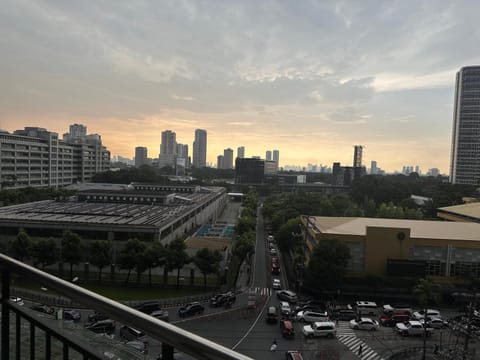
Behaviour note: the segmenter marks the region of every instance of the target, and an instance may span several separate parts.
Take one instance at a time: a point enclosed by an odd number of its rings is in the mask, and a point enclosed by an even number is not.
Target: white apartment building
[[[90,182],[94,174],[108,170],[110,163],[110,153],[101,143],[100,135],[87,135],[83,137],[67,137],[68,141],[59,139],[57,133],[48,131],[44,128],[32,127],[27,127],[22,130],[16,130],[12,134],[5,131],[0,132],[0,182],[2,188],[43,187],[56,187],[65,186],[77,182]]]

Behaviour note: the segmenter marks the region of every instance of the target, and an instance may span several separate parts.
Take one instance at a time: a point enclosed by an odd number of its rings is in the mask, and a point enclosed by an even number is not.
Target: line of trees
[[[137,283],[141,282],[141,275],[148,270],[148,284],[152,286],[152,270],[160,266],[164,269],[163,280],[165,286],[168,282],[168,276],[169,272],[176,270],[176,286],[180,286],[180,271],[187,264],[194,263],[204,277],[204,287],[207,288],[207,275],[214,274],[220,277],[219,268],[224,256],[217,250],[212,251],[206,248],[199,250],[192,258],[188,255],[184,240],[178,238],[165,246],[158,241],[152,242],[145,242],[135,238],[130,238],[119,252],[116,265],[119,269],[128,272],[124,283],[128,283],[132,272],[136,273]],[[9,255],[21,261],[31,260],[34,266],[39,267],[43,270],[48,266],[60,261],[70,265],[70,279],[73,279],[73,267],[84,261],[88,262],[98,268],[98,282],[101,282],[103,270],[113,262],[113,250],[111,242],[102,240],[85,241],[76,233],[69,231],[65,232],[59,243],[52,238],[32,240],[26,232],[20,231],[15,238],[9,241],[7,251]]]
[[[256,237],[256,213],[258,204],[257,193],[253,191],[248,192],[243,201],[241,213],[239,218],[235,227],[235,234],[234,243],[231,256],[229,263],[229,274],[234,274],[227,281],[230,287],[235,285],[239,270],[241,265],[245,260],[249,256],[254,252]]]

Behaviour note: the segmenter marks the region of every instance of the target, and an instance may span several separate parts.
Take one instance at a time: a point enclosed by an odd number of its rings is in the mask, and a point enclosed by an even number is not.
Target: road
[[[381,328],[377,331],[371,332],[350,329],[347,321],[338,322],[337,337],[333,339],[304,339],[302,332],[303,324],[294,321],[296,337],[290,340],[282,338],[278,324],[274,325],[267,324],[265,320],[266,308],[271,305],[279,306],[279,302],[271,288],[272,278],[270,267],[270,256],[268,252],[268,243],[265,239],[265,229],[260,207],[258,211],[255,255],[253,260],[251,286],[242,294],[238,294],[236,304],[230,309],[206,307],[203,315],[185,319],[180,319],[177,314],[178,308],[169,308],[170,321],[178,326],[256,359],[267,360],[285,358],[285,350],[301,350],[305,360],[322,359],[326,360],[331,359],[354,360],[352,359],[373,360],[386,359],[395,352],[409,348],[422,346],[422,338],[404,338],[395,333],[392,328]],[[82,311],[82,322],[76,324],[51,319],[60,327],[76,336],[81,336],[94,346],[119,349],[123,354],[122,358],[155,359],[160,352],[160,344],[153,340],[149,341],[147,357],[131,349],[118,347],[118,325],[116,335],[113,339],[84,330],[83,323],[90,311]],[[463,348],[464,338],[457,338],[449,329],[444,330],[436,330],[433,336],[427,341],[432,348],[434,344],[456,344],[458,349]],[[255,292],[257,296],[257,308],[252,310],[246,308],[248,291]],[[281,272],[280,277],[283,288],[287,285],[282,261],[280,257]],[[246,284],[248,270],[244,266],[241,278],[242,286]],[[455,311],[442,311],[445,318],[457,315]],[[269,351],[274,338],[278,345],[276,352]],[[360,345],[362,349],[362,356],[358,356]]]

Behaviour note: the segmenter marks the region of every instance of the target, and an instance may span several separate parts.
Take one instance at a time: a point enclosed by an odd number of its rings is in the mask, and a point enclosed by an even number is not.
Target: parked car
[[[19,297],[12,296],[8,299],[10,299],[10,301],[20,306],[23,306],[24,304],[24,303],[23,299]]]
[[[140,340],[141,341],[146,340],[146,334],[141,331],[126,325],[125,325],[120,328],[120,337],[128,341],[136,340]]]
[[[277,307],[273,306],[269,306],[267,310],[266,321],[268,323],[277,323],[278,319],[278,311]]]
[[[395,329],[400,335],[405,336],[410,336],[423,335],[426,331],[426,335],[429,336],[433,333],[433,328],[429,327],[425,328],[421,322],[417,321],[412,321],[412,320],[405,323],[400,323],[396,324]]]
[[[110,319],[105,319],[107,320],[102,320],[90,323],[85,326],[86,329],[96,333],[105,333],[110,334],[114,332],[116,327],[115,321]]]
[[[369,318],[362,317],[362,318],[355,320],[357,319],[352,319],[350,322],[350,326],[352,329],[371,330],[378,330],[379,324],[376,320]]]
[[[194,302],[186,305],[187,306],[181,307],[178,311],[178,315],[181,317],[185,317],[194,315],[199,314],[203,314],[204,310],[204,306],[198,302]]]
[[[443,318],[437,317],[427,317],[426,319],[426,323],[427,327],[431,327],[435,329],[440,329],[448,327],[448,321],[441,319]],[[418,320],[423,324],[425,323],[425,319]]]
[[[383,305],[383,313],[385,314],[398,313],[406,313],[410,314],[412,313],[412,309],[410,305],[406,304],[395,304],[389,305],[391,304],[385,304],[387,305]]]
[[[157,301],[146,301],[135,306],[134,308],[137,310],[147,314],[151,314],[153,311],[162,309],[161,308],[160,303]]]
[[[156,310],[149,314],[151,316],[164,321],[169,322],[169,313],[167,310],[161,309],[160,310]]]
[[[426,316],[429,317],[441,317],[440,311],[433,309],[427,309],[426,312]],[[412,318],[416,320],[419,320],[424,318],[425,316],[425,310],[421,310],[413,313]]]
[[[270,255],[275,255],[276,257],[277,253],[277,252],[275,248],[271,248],[273,249],[270,249]]]
[[[88,317],[88,322],[91,323],[103,320],[106,320],[110,318],[106,315],[102,313],[96,312],[92,313],[94,314],[89,314]]]
[[[35,304],[30,307],[30,308],[35,311],[50,315],[53,315],[55,311],[53,307],[48,306],[44,304]]]
[[[295,336],[295,332],[294,327],[291,321],[290,320],[282,319],[280,322],[280,329],[283,337],[286,338],[292,338]]]
[[[286,352],[285,355],[286,360],[303,360],[303,358],[301,352],[296,350],[290,350]]]
[[[146,354],[147,352],[147,344],[144,342],[136,340],[131,340],[133,341],[128,341],[125,345],[138,351],[143,354]]]
[[[332,319],[349,321],[356,318],[357,316],[355,312],[351,306],[350,305],[347,305],[343,306],[338,306],[334,308],[329,310],[329,314]]]
[[[236,300],[236,296],[232,291],[224,293],[218,294],[214,296],[210,299],[209,304],[212,307],[219,307],[224,305],[228,303],[232,304]]]
[[[379,320],[381,325],[384,326],[394,327],[397,323],[404,323],[408,322],[411,318],[409,314],[407,313],[391,313],[389,314],[382,314],[382,315]]]
[[[289,290],[278,290],[276,294],[278,299],[283,300],[290,302],[295,303],[299,300],[298,299],[297,295],[293,292]]]
[[[77,310],[71,309],[65,309],[63,312],[63,319],[69,321],[79,321],[81,318],[81,314]]]
[[[280,302],[280,309],[282,316],[290,316],[291,312],[291,309],[289,303],[285,301],[281,301],[283,302]]]
[[[281,289],[281,283],[279,279],[273,279],[272,286],[273,289]]]
[[[303,327],[303,333],[305,337],[309,337],[309,338],[325,336],[326,337],[332,338],[337,335],[336,334],[336,328],[334,323],[329,321],[330,322],[317,322],[310,325],[307,325]]]
[[[314,322],[322,322],[327,321],[329,320],[327,312],[316,312],[307,310],[305,311],[299,311],[296,315],[296,319],[301,322],[313,323]]]

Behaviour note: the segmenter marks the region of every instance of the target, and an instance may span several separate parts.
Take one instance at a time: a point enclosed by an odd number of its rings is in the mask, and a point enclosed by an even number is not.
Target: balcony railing
[[[142,331],[162,344],[162,359],[169,360],[174,360],[174,349],[191,356],[196,359],[215,360],[249,360],[250,358],[202,337],[150,316],[117,302],[85,289],[4,255],[0,253],[0,266],[2,274],[1,307],[1,360],[28,358],[21,353],[30,353],[29,359],[33,360],[38,357],[48,359],[52,358],[52,339],[62,344],[63,359],[69,359],[69,349],[73,349],[85,359],[106,359],[101,352],[80,339],[64,335],[61,331],[34,317],[28,312],[10,300],[10,282],[12,274],[18,275],[76,301],[86,307],[103,313],[125,325],[131,326]],[[37,328],[46,333],[42,349],[45,354],[38,354],[38,343]],[[28,324],[29,340],[24,339],[25,331],[21,324]],[[11,321],[11,312],[15,313],[15,323],[14,330]],[[15,351],[11,347],[11,340],[13,336]]]

